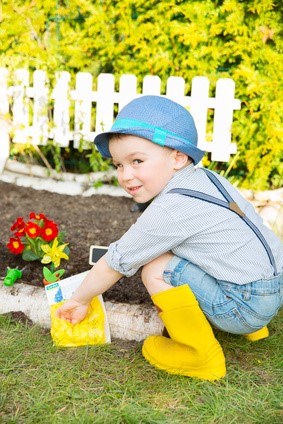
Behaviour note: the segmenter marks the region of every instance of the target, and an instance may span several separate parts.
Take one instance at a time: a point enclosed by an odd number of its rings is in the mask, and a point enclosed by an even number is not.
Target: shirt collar
[[[195,167],[193,163],[191,163],[184,168],[176,172],[174,175],[160,194],[166,193],[167,192],[171,189],[177,187],[182,187],[184,184],[184,180],[186,180],[192,176],[192,175],[195,171]]]

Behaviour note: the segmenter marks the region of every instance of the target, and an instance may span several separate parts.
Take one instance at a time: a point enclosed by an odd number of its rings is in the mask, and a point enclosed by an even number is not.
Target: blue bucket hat
[[[199,149],[197,146],[198,137],[196,127],[192,116],[184,107],[177,103],[164,97],[152,95],[145,95],[133,100],[124,107],[119,113],[110,131],[100,134],[95,137],[94,142],[102,156],[106,158],[111,158],[109,147],[109,136],[114,133],[132,135],[144,138],[157,144],[163,146],[178,150],[190,156],[195,164],[199,163],[203,157],[205,152]]]

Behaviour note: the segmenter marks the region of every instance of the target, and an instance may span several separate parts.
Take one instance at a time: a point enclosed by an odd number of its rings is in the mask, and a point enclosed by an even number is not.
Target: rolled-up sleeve
[[[169,251],[175,246],[181,243],[186,236],[181,229],[177,227],[176,221],[169,212],[167,208],[163,208],[160,203],[156,204],[153,202],[123,236],[117,241],[111,244],[105,257],[109,266],[113,269],[128,277],[133,275],[145,264],[164,253]]]

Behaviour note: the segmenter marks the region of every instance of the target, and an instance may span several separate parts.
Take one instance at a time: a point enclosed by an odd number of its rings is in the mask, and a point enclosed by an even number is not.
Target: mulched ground
[[[136,220],[141,212],[131,212],[133,201],[127,198],[113,197],[101,195],[86,197],[64,195],[22,187],[0,181],[1,216],[0,231],[1,236],[0,245],[0,278],[4,277],[7,267],[21,269],[26,266],[21,279],[17,282],[38,286],[43,286],[42,277],[42,270],[43,266],[39,261],[31,262],[24,262],[20,255],[13,255],[6,246],[12,234],[10,227],[18,217],[23,217],[26,222],[29,218],[29,212],[42,213],[58,224],[59,230],[66,233],[64,241],[69,243],[70,251],[70,257],[68,261],[62,260],[60,267],[65,269],[64,278],[90,269],[89,260],[89,249],[91,245],[108,246],[111,242],[120,238],[123,234]],[[136,304],[152,304],[150,299],[140,279],[140,271],[135,276],[128,278],[123,278],[103,295],[105,300]]]

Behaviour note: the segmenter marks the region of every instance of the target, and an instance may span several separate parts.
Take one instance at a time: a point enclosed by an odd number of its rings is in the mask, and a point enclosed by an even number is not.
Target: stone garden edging
[[[35,189],[51,191],[60,194],[89,196],[101,194],[105,195],[130,197],[120,188],[105,184],[97,188],[92,187],[95,181],[107,181],[114,174],[110,173],[96,173],[84,175],[76,175],[68,173],[58,174],[54,172],[50,172],[45,168],[39,166],[22,164],[8,159],[4,172],[0,176],[1,181]],[[105,302],[105,307],[109,323],[111,337],[132,340],[140,341],[152,334],[160,334],[163,326],[154,307],[139,305]],[[0,314],[22,311],[30,320],[44,328],[50,328],[50,318],[49,307],[44,288],[18,283],[11,287],[5,287],[0,279]],[[250,190],[241,190],[242,194],[252,203],[262,217],[266,225],[270,227],[275,227],[279,234],[283,234],[283,189],[256,193]]]
[[[120,339],[141,341],[151,334],[160,334],[163,327],[155,308],[143,305],[134,305],[121,303],[117,303],[106,301],[105,306],[109,324],[111,337]],[[0,280],[0,314],[12,312],[23,312],[32,322],[37,324],[44,328],[49,329],[51,324],[49,308],[44,288],[31,286],[26,284],[18,283],[11,287],[6,287]]]
[[[86,174],[58,173],[51,169],[51,171],[44,167],[36,165],[29,165],[8,159],[2,175],[0,172],[0,181],[16,184],[17,186],[30,187],[37,190],[47,190],[58,194],[71,195],[81,195],[85,197],[102,194],[104,195],[130,197],[121,187],[117,187],[110,184],[104,184],[99,187],[94,187],[93,185],[98,182],[109,182],[116,172],[101,172]]]

